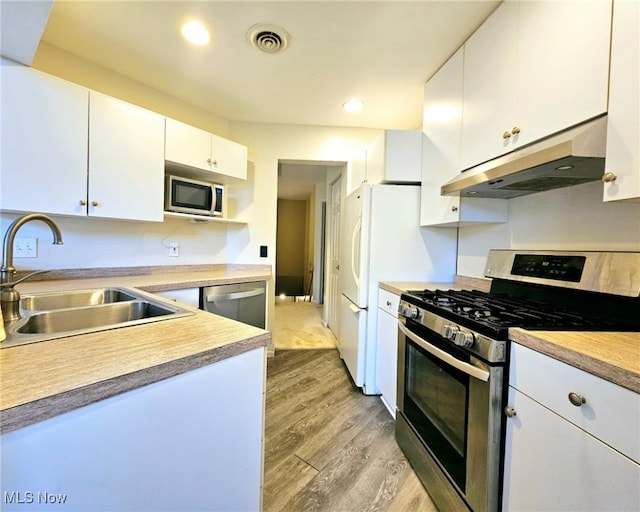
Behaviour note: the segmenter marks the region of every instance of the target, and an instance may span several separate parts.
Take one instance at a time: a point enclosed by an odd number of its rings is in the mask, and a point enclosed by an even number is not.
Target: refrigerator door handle
[[[349,309],[355,314],[356,314],[360,312],[360,308],[353,304],[349,304]]]
[[[358,289],[360,285],[359,270],[355,265],[359,262],[360,254],[359,246],[356,253],[356,249],[360,234],[361,230],[361,219],[359,219],[353,231],[351,245],[351,269],[354,281]]]

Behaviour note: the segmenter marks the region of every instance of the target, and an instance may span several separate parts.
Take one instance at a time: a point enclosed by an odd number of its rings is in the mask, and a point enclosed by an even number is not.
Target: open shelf
[[[188,214],[173,212],[165,211],[164,214],[165,217],[171,217],[182,218],[191,221],[195,223],[217,223],[228,224],[245,225],[248,223],[244,221],[233,219],[214,217],[210,217],[199,215]]]

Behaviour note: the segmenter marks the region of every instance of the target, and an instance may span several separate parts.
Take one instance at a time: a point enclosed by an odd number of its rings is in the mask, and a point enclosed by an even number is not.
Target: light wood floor
[[[276,297],[274,319],[274,326],[272,333],[275,349],[320,349],[336,347],[336,339],[332,331],[323,325],[322,313],[324,306],[309,302],[295,302],[289,298],[283,301]]]
[[[364,395],[354,387],[335,349],[322,350],[276,350],[275,356],[268,359],[265,437],[265,472],[263,498],[263,512],[364,512],[369,511],[428,512],[436,509],[395,441],[393,420],[378,397]]]

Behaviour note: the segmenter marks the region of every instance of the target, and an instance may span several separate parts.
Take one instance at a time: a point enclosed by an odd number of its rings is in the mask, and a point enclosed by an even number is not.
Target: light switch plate
[[[16,258],[37,258],[37,238],[15,238],[14,243],[14,249],[13,256]]]

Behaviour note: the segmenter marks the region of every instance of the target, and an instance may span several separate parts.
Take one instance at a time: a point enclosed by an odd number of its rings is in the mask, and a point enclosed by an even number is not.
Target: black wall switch
[[[267,246],[265,245],[261,245],[260,248],[260,257],[266,258],[267,256]]]

